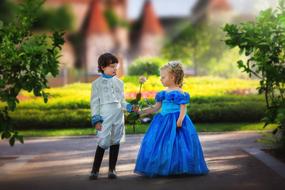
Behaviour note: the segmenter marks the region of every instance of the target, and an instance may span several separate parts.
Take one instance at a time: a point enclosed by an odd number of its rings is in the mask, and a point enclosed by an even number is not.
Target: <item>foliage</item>
[[[21,104],[26,102],[24,100],[15,111],[10,114],[12,121],[13,127],[18,130],[31,129],[44,129],[67,128],[90,128],[90,117],[89,98],[85,102],[73,101],[70,99],[65,100],[61,97],[61,101],[55,101],[60,104],[48,103],[50,104],[43,104],[39,101],[36,103],[32,101],[23,105]],[[245,122],[259,122],[261,118],[265,116],[264,112],[266,108],[263,97],[254,95],[250,96],[239,96],[230,95],[226,96],[204,97],[195,98],[195,97],[191,98],[191,102],[187,107],[187,112],[194,122],[207,123],[238,122],[236,123]],[[126,113],[126,123],[131,125],[134,130],[133,120],[128,117],[128,113]],[[148,105],[143,97],[140,102],[144,106]],[[136,129],[140,122],[136,119],[135,128]],[[154,99],[149,99],[150,104],[154,104]],[[49,101],[54,100],[50,96]],[[134,99],[127,99],[128,102]]]
[[[73,18],[70,9],[70,7],[66,5],[62,5],[64,6],[60,6],[57,8],[43,8],[43,6],[37,8],[37,19],[35,19],[32,25],[33,30],[34,29],[41,30],[68,30],[72,29]],[[7,23],[13,20],[16,16],[17,12],[18,4],[16,1],[6,0],[1,0],[0,3],[0,20]],[[44,0],[41,1],[44,2]]]
[[[240,68],[250,76],[255,76],[260,80],[258,90],[260,94],[264,94],[267,108],[265,119],[264,117],[265,126],[271,123],[277,123],[280,130],[285,131],[285,39],[285,1],[281,0],[279,3],[279,8],[275,10],[269,9],[260,12],[255,21],[256,22],[246,22],[238,25],[230,24],[225,25],[224,30],[226,33],[226,44],[231,47],[238,47],[241,54],[244,54],[248,57],[246,61],[238,60],[238,67]],[[281,138],[283,142],[285,138]]]
[[[75,102],[67,102],[62,100],[60,104],[55,104],[51,106],[50,104],[40,104],[36,106],[32,103],[19,107],[13,112],[10,113],[13,125],[17,130],[22,129],[42,129],[65,128],[70,128],[74,127],[79,128],[86,128],[90,127],[90,110],[88,104],[88,100],[86,100],[86,104],[82,104]],[[195,122],[209,122],[213,123],[222,122],[259,122],[264,115],[265,105],[262,98],[258,97],[241,97],[235,96],[221,97],[211,97],[191,98],[191,105],[188,105],[187,111],[191,118]],[[133,128],[133,123],[132,119],[128,118],[128,114],[126,114],[126,123],[130,124]],[[141,104],[146,105],[143,98]],[[154,103],[154,99],[150,99],[149,102]],[[135,125],[137,126],[139,122],[137,120]],[[131,101],[129,98],[127,101]]]
[[[48,8],[44,9],[40,7],[39,12],[38,18],[35,21],[33,25],[34,30],[35,29],[48,30],[71,30],[72,28],[73,19],[72,14],[70,9],[71,8],[66,5],[64,5],[54,9],[56,8]]]
[[[107,21],[110,28],[113,29],[120,26],[123,27],[129,27],[128,21],[121,18],[117,16],[114,10],[109,8],[105,10],[104,15]]]
[[[255,89],[258,84],[256,80],[227,79],[208,77],[186,77],[184,83],[183,90],[189,92],[191,96],[191,102],[188,106],[187,112],[195,122],[258,122],[264,115],[265,106],[264,97],[257,95]],[[13,126],[17,129],[26,129],[33,128],[37,129],[48,128],[83,128],[90,127],[90,95],[91,85],[87,83],[78,83],[58,88],[51,88],[45,91],[49,94],[49,103],[45,104],[40,97],[34,97],[34,94],[22,91],[18,98],[21,102],[15,111],[10,113],[13,122]],[[154,97],[157,91],[164,89],[157,76],[149,76],[147,81],[143,85],[143,89],[141,93],[140,106],[148,106],[148,102],[154,105]],[[128,103],[135,100],[140,84],[137,77],[131,76],[127,76],[122,79],[125,83],[125,95]],[[139,124],[137,119],[135,128],[138,133],[137,128]],[[126,123],[132,123],[130,119],[126,119]],[[5,103],[0,103],[0,107],[4,107]],[[129,117],[127,112],[125,118]],[[154,92],[149,94],[147,92]]]
[[[177,35],[172,39],[169,40],[164,46],[162,52],[163,56],[167,59],[176,59],[180,60],[187,65],[194,69],[195,75],[207,75],[211,69],[212,65],[210,65],[213,58],[218,59],[222,56],[222,53],[225,48],[223,42],[222,44],[220,40],[222,34],[206,23],[202,23],[198,25],[193,25],[188,23],[186,27]],[[210,29],[211,33],[208,33]]]
[[[0,3],[0,20],[5,21],[3,22],[8,22],[10,19],[14,17],[14,13],[16,9],[16,5],[10,0],[1,0]]]
[[[240,71],[240,69],[235,65],[237,65],[236,62],[241,59],[244,60],[245,60],[245,56],[241,56],[239,53],[239,49],[237,48],[232,48],[234,49],[225,50],[222,52],[221,53],[221,57],[218,59],[214,57],[210,59],[207,65],[208,70],[207,71],[208,75],[215,76],[217,76],[225,78],[234,78],[232,77],[239,78],[249,78],[246,73]]]
[[[133,75],[139,76],[140,75],[159,75],[159,69],[162,65],[166,63],[166,62],[167,61],[157,57],[148,57],[144,58],[139,58],[133,61],[135,62],[129,66],[128,70],[128,74],[132,76]]]
[[[0,113],[0,131],[2,139],[6,138],[10,139],[10,144],[14,145],[16,139],[23,143],[23,138],[12,128],[10,118],[8,114],[9,111],[14,111],[19,101],[17,97],[22,89],[31,92],[32,90],[35,96],[42,96],[47,103],[48,98],[48,94],[43,91],[47,86],[46,76],[50,74],[55,77],[58,73],[58,63],[59,53],[61,46],[64,42],[62,37],[64,33],[55,32],[50,36],[43,34],[33,34],[31,31],[32,24],[36,18],[39,9],[42,4],[42,1],[36,0],[26,0],[21,4],[19,6],[17,15],[13,21],[6,23],[1,22],[0,29],[0,97],[1,101],[7,103]]]

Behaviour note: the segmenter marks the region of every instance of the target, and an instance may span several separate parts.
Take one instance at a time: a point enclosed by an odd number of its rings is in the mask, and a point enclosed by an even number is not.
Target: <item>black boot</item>
[[[116,170],[115,169],[117,161],[119,150],[119,148],[120,144],[116,144],[118,145],[114,145],[110,146],[109,162],[109,169],[108,178],[112,179],[117,178]]]
[[[89,177],[90,180],[95,180],[97,179],[99,174],[99,170],[101,165],[105,150],[99,146],[98,145],[96,151],[95,155],[92,169],[91,173]]]

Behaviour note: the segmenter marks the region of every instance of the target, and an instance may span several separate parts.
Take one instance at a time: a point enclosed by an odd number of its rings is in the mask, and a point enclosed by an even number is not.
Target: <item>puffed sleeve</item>
[[[99,122],[103,123],[103,119],[101,115],[100,114],[100,104],[99,91],[96,86],[95,83],[95,82],[92,83],[91,98],[90,102],[91,112],[91,122],[92,126],[93,126]]]
[[[155,97],[155,101],[158,102],[162,102],[163,99],[165,99],[165,91],[161,91],[157,93]]]
[[[185,92],[183,93],[176,93],[174,97],[174,103],[179,104],[188,104],[190,101],[190,97],[189,93]]]

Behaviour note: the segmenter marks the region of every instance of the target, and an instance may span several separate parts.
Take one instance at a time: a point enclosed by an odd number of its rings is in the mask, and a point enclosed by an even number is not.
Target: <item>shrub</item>
[[[219,96],[217,97],[202,97],[192,98],[190,103],[187,108],[188,113],[193,122],[205,122],[209,123],[220,122],[218,123],[227,122],[259,122],[264,115],[265,105],[261,96],[244,97],[232,96]],[[63,102],[57,106],[49,106],[44,104],[36,106],[32,104],[27,104],[23,107],[19,107],[15,112],[11,112],[11,116],[13,121],[13,125],[18,129],[34,129],[71,128],[84,128],[91,127],[90,120],[90,109],[87,107],[88,103],[78,107],[76,102]],[[154,100],[150,98],[149,102],[154,105]],[[150,115],[151,118],[154,115]]]
[[[235,103],[223,103],[201,104],[193,104],[193,105],[189,107],[188,111],[187,111],[191,119],[195,122],[206,122],[208,123],[215,122],[260,122],[261,118],[265,116],[264,115],[265,105],[261,103],[250,102],[240,103],[235,102]]]
[[[154,57],[150,57],[152,58],[140,58],[136,59],[133,64],[129,66],[128,70],[128,74],[131,75],[157,75],[158,77],[159,73],[159,69],[162,65],[166,63],[166,61],[160,58]]]
[[[265,105],[263,96],[254,94],[232,93],[234,90],[245,89],[253,89],[257,86],[255,81],[235,79],[229,79],[225,80],[220,78],[198,77],[186,78],[184,87],[185,91],[190,92],[191,98],[187,111],[191,118],[195,122],[248,122],[258,122],[264,115]],[[38,129],[45,128],[66,128],[91,127],[90,122],[90,96],[91,84],[81,84],[77,83],[63,87],[47,89],[47,93],[50,93],[49,103],[45,104],[41,98],[37,98],[26,92],[21,92],[20,98],[22,102],[16,107],[18,108],[15,112],[11,112],[11,116],[17,129],[21,129],[34,128]],[[159,82],[159,78],[154,76],[149,76],[147,81],[143,87],[143,92],[154,92],[149,96],[144,94],[142,100],[147,97],[151,104],[155,104],[154,97],[155,93],[163,89]],[[128,94],[139,90],[137,77],[133,76],[124,77],[126,95],[128,103],[132,98]],[[0,108],[6,105],[0,102]]]
[[[58,109],[42,110],[34,109],[24,110],[18,109],[17,111],[11,112],[11,116],[13,119],[13,124],[16,129],[42,129],[65,128],[85,128],[91,126],[90,121],[90,109]]]

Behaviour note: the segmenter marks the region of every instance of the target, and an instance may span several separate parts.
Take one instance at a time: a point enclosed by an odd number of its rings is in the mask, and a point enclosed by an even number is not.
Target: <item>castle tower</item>
[[[229,3],[228,0],[210,0],[208,7],[208,18],[211,23],[218,24],[222,24],[226,22],[231,22],[234,17],[234,12],[233,14],[232,8]]]
[[[129,32],[127,24],[127,14],[126,16],[127,10],[127,0],[107,0],[107,9],[112,11],[112,12],[117,20],[117,21],[116,25],[111,28],[112,36],[113,34],[114,46],[113,53],[118,57],[120,64],[120,66],[118,70],[117,75],[120,76],[124,75],[126,70],[127,70],[127,55],[129,47],[129,42],[128,35],[129,37]]]
[[[139,32],[138,53],[139,56],[155,56],[159,55],[162,44],[162,40],[164,36],[164,32],[161,25],[159,20],[156,15],[153,7],[151,1],[147,0],[144,5],[142,15],[140,19],[141,28]]]
[[[86,69],[88,74],[94,74],[98,73],[98,65],[97,61],[100,54],[107,52],[111,52],[114,46],[114,44],[110,30],[106,20],[103,14],[103,4],[102,0],[92,0],[90,6],[90,8],[87,15],[86,20],[85,35],[85,48],[84,48],[86,53],[85,56],[85,63]]]

